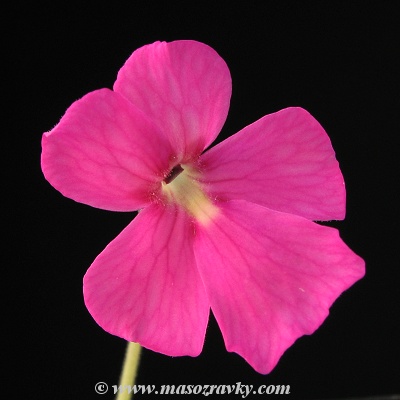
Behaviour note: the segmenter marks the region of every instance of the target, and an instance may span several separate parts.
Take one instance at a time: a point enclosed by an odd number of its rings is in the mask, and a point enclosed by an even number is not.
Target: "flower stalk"
[[[120,389],[117,395],[116,400],[130,400],[132,396],[132,391],[128,390],[127,386],[131,387],[135,384],[139,363],[140,362],[141,348],[140,344],[133,342],[128,342],[119,384]],[[126,390],[123,389],[126,388]]]

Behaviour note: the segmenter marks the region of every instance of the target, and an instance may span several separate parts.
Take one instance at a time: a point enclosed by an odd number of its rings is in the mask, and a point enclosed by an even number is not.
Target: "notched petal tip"
[[[321,226],[301,217],[273,211],[263,207],[243,201],[231,201],[220,204],[221,214],[206,228],[197,230],[194,244],[196,260],[210,300],[212,310],[219,324],[228,350],[238,353],[248,361],[256,371],[265,374],[273,369],[284,352],[300,336],[313,333],[327,317],[331,305],[343,291],[347,289],[365,274],[364,261],[347,247],[340,238],[337,230]]]

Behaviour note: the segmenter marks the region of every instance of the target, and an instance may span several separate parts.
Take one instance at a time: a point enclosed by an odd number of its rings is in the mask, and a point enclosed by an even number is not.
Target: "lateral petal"
[[[133,53],[119,72],[114,87],[115,91],[123,95],[142,110],[166,132],[179,158],[178,162],[186,162],[199,155],[216,137],[220,131],[227,117],[231,93],[231,79],[229,70],[223,59],[211,48],[203,43],[187,40],[181,40],[168,43],[164,42],[157,42],[140,48]]]
[[[43,172],[47,180],[64,195],[77,201],[99,208],[116,211],[134,211],[150,203],[151,194],[160,190],[160,183],[164,174],[168,172],[172,155],[170,144],[157,127],[139,110],[120,95],[105,88],[88,94],[73,104],[54,128],[43,135],[41,163]]]
[[[98,324],[109,333],[119,336],[129,341],[137,342],[149,349],[171,356],[198,355],[202,349],[209,312],[209,303],[205,293],[204,287],[197,270],[193,252],[193,227],[184,211],[172,205],[165,207],[153,204],[141,211],[133,221],[117,238],[113,240],[95,260],[84,277],[84,297],[87,308]]]
[[[313,333],[322,323],[329,313],[329,308],[338,296],[364,275],[364,262],[345,245],[335,229],[318,225],[304,218],[271,210],[245,201],[232,201],[219,204],[221,212],[207,227],[198,226],[194,245],[196,260],[215,316],[221,329],[227,349],[241,355],[260,373],[270,373],[285,350],[300,336]]]
[[[264,117],[204,153],[200,160],[201,178],[207,186],[212,196],[224,199],[243,199],[275,210],[299,215],[312,220],[321,220],[343,219],[345,215],[345,190],[344,181],[329,138],[319,123],[306,111],[300,108],[288,108]]]

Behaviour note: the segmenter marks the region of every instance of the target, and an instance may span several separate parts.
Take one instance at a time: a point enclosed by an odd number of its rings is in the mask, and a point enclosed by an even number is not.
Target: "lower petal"
[[[350,250],[340,238],[337,230],[319,225],[301,217],[275,211],[244,201],[232,201],[220,204],[221,212],[207,227],[198,227],[194,245],[196,260],[210,300],[212,310],[221,329],[227,349],[242,355],[259,373],[270,373],[285,350],[300,336],[313,333],[322,323],[329,313],[329,308],[338,296],[364,275],[364,261]]]
[[[84,297],[87,308],[98,324],[107,331],[130,341],[138,342],[146,348],[172,356],[188,355],[195,356],[202,351],[209,312],[209,303],[201,280],[197,270],[193,250],[193,229],[187,216],[183,211],[172,205],[165,207],[152,205],[139,213],[132,223],[115,239],[107,247],[95,260],[84,277]]]

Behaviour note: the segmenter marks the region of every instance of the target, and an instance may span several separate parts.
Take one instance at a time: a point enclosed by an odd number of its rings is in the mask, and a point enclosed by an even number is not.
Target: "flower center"
[[[186,165],[176,165],[171,171],[162,183],[162,191],[168,200],[168,201],[177,203],[184,208],[186,212],[196,219],[199,222],[205,225],[218,213],[218,209],[212,202],[209,197],[205,194],[197,180],[195,179],[196,171]]]
[[[179,164],[173,168],[164,180],[165,183],[168,184],[172,182],[180,173],[184,171],[184,170]]]

